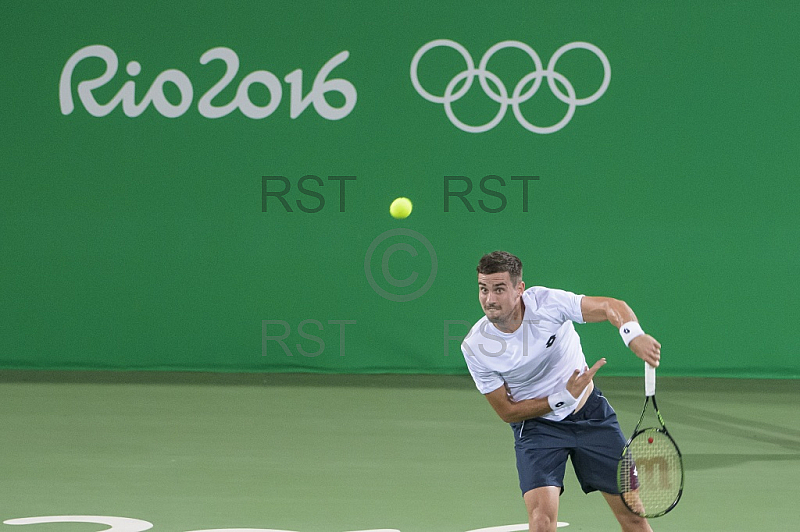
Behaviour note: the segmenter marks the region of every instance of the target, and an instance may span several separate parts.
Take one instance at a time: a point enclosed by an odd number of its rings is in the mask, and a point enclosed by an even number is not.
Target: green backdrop
[[[624,299],[663,346],[663,375],[799,377],[800,365],[791,316],[796,316],[798,252],[798,68],[800,12],[789,0],[760,5],[724,1],[655,3],[605,2],[410,2],[138,2],[122,5],[91,1],[35,4],[5,1],[2,26],[0,200],[1,240],[0,366],[8,368],[118,368],[235,371],[402,372],[465,373],[458,340],[480,316],[474,267],[482,254],[497,249],[512,251],[524,261],[526,283]],[[605,375],[640,374],[641,364],[626,350],[613,326],[578,326],[588,358],[609,357]],[[415,211],[404,221],[390,218],[388,205],[397,196],[411,197]],[[116,58],[117,74],[93,83]],[[485,132],[465,132],[458,124],[488,125]],[[524,122],[556,130],[546,134],[524,128]],[[412,82],[413,61],[422,92]],[[571,42],[593,45],[564,51]],[[459,45],[474,62],[470,72]],[[422,49],[437,39],[451,43]]]

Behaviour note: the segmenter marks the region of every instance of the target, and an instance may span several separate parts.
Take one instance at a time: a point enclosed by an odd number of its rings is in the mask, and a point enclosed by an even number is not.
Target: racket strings
[[[620,463],[619,482],[623,497],[629,508],[640,515],[651,516],[659,515],[668,510],[677,502],[682,490],[682,467],[680,453],[671,438],[661,431],[653,428],[645,430],[634,437],[629,446],[627,452]]]

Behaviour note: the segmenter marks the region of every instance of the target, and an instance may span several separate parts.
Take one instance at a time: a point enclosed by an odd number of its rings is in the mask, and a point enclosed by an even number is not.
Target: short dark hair
[[[497,273],[508,272],[512,283],[515,287],[522,279],[522,264],[519,258],[514,255],[504,251],[495,251],[485,255],[481,258],[477,267],[477,273],[486,275]]]

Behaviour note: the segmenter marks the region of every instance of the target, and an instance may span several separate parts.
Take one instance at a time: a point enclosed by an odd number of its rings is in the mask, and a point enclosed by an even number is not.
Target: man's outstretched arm
[[[631,308],[623,301],[606,297],[590,297],[586,296],[581,299],[581,309],[585,323],[608,321],[618,329],[628,322],[639,322]],[[643,334],[630,340],[629,347],[638,357],[655,367],[659,366],[661,344],[648,334]]]

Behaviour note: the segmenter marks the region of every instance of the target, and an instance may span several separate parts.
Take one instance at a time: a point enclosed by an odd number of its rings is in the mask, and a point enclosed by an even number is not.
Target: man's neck
[[[519,305],[515,309],[508,321],[504,323],[496,323],[495,327],[502,332],[507,334],[515,332],[520,326],[523,320],[525,306],[521,299]]]

